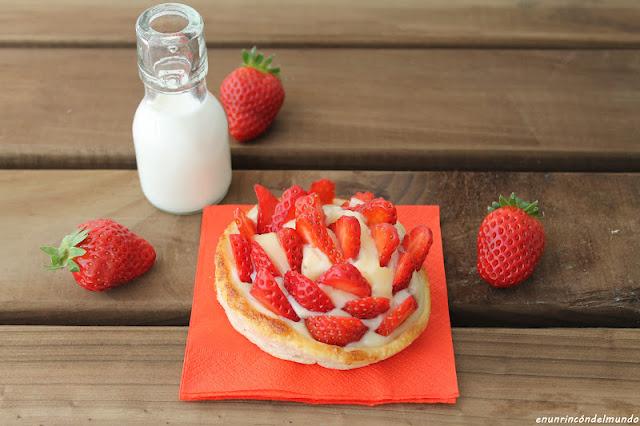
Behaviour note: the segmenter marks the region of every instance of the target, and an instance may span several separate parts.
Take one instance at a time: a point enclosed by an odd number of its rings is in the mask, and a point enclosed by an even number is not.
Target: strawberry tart
[[[335,184],[326,178],[312,184],[308,191],[296,185],[285,190],[279,199],[263,186],[255,185],[258,204],[247,211],[236,209],[234,219],[221,236],[216,251],[216,283],[217,297],[233,327],[261,349],[278,358],[336,369],[352,369],[381,361],[401,351],[413,342],[427,326],[430,312],[430,296],[428,279],[423,264],[432,242],[432,231],[424,225],[408,231],[397,221],[396,208],[392,203],[371,193],[357,193],[348,200],[335,199]]]

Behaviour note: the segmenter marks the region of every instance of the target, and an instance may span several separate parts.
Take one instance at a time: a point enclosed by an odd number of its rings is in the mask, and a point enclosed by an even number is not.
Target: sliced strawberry
[[[344,346],[352,342],[360,340],[368,330],[365,324],[359,319],[351,317],[333,316],[322,315],[305,318],[305,325],[314,339],[322,343],[339,346]]]
[[[343,306],[342,310],[357,318],[364,319],[372,319],[390,309],[390,303],[388,298],[380,297],[366,297],[363,298],[352,300],[348,302]]]
[[[278,203],[275,207],[270,229],[274,232],[282,228],[284,224],[295,218],[295,203],[297,199],[307,194],[299,185],[294,185],[284,191]]]
[[[395,273],[393,281],[393,292],[395,293],[405,288],[409,285],[413,272],[421,269],[427,255],[432,244],[432,233],[430,229],[423,225],[419,225],[404,237],[402,245],[405,251],[400,257]]]
[[[328,179],[321,179],[316,181],[311,184],[309,192],[318,194],[319,197],[322,204],[332,204],[335,197],[335,183]]]
[[[296,229],[304,241],[321,250],[329,259],[333,263],[338,263],[343,261],[343,257],[342,254],[329,234],[327,227],[320,220],[316,215],[309,213],[297,217],[296,224]]]
[[[419,225],[412,229],[403,239],[403,246],[407,253],[410,253],[413,261],[415,270],[419,270],[421,268],[433,242],[433,238],[432,231],[426,225]]]
[[[352,198],[355,198],[365,202],[373,200],[376,196],[371,192],[366,191],[368,192],[356,192],[353,196]]]
[[[259,269],[256,275],[254,283],[251,288],[250,293],[268,309],[277,314],[293,321],[299,321],[299,317],[278,285],[273,275],[267,269]]]
[[[334,224],[333,230],[337,238],[343,253],[345,259],[353,259],[357,258],[360,250],[360,222],[354,216],[341,216]]]
[[[280,276],[281,274],[278,269],[263,248],[255,241],[251,241],[251,259],[254,267],[256,271],[263,269],[265,269],[275,276]]]
[[[234,219],[236,223],[239,230],[240,234],[250,240],[252,239],[256,232],[255,223],[245,215],[247,214],[238,207],[234,212]]]
[[[380,223],[374,225],[370,228],[372,237],[375,242],[379,256],[379,265],[382,267],[387,266],[390,260],[391,256],[398,246],[400,242],[397,230],[394,226],[388,223]]]
[[[300,272],[303,256],[303,242],[296,230],[289,228],[283,228],[277,231],[277,236],[280,243],[285,252],[290,268],[295,271]]]
[[[257,232],[260,234],[265,233],[269,231],[276,205],[278,204],[278,199],[265,187],[259,184],[255,184],[254,189],[257,198],[258,204]]]
[[[369,226],[379,223],[386,223],[395,224],[397,220],[397,214],[395,206],[390,202],[382,198],[377,198],[354,207],[353,210],[362,214],[366,219]]]
[[[392,290],[394,294],[399,291],[403,289],[408,287],[414,271],[415,271],[415,265],[411,255],[405,252],[401,254],[394,275],[392,286]]]
[[[318,283],[336,288],[337,289],[351,293],[361,297],[371,296],[371,287],[367,280],[362,275],[358,269],[353,265],[349,263],[340,263],[334,265],[318,278]]]
[[[286,289],[295,299],[299,304],[310,311],[319,312],[327,312],[331,310],[335,307],[332,301],[329,297],[315,282],[298,272],[291,270],[284,275],[284,285]]]
[[[304,214],[311,214],[318,217],[320,222],[323,223],[325,222],[325,217],[324,212],[322,208],[322,203],[319,197],[316,193],[311,193],[297,199],[295,203],[295,216],[296,218]]]
[[[240,234],[231,234],[229,237],[236,265],[237,272],[240,280],[247,283],[251,283],[251,278],[250,276],[253,271],[252,261],[251,260],[251,244],[247,238]]]
[[[345,201],[342,205],[343,208],[350,208],[351,200],[356,199],[365,202],[373,200],[376,196],[371,192],[357,192],[352,196],[350,200]]]
[[[379,326],[375,331],[382,336],[388,336],[408,318],[412,313],[416,311],[418,306],[414,296],[410,296],[399,305],[392,309],[384,318]]]

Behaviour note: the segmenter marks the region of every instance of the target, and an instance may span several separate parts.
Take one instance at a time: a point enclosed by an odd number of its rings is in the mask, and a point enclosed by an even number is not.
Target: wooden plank
[[[313,180],[326,176],[336,180],[339,194],[351,194],[358,190],[371,190],[399,204],[441,204],[442,226],[452,322],[457,325],[542,326],[547,325],[640,326],[640,305],[637,300],[640,275],[637,254],[640,250],[638,205],[640,201],[640,174],[610,174],[419,172],[236,171],[229,194],[224,201],[228,203],[254,203],[252,185],[259,181],[276,191],[295,183],[306,186]],[[153,324],[182,325],[188,322],[197,254],[200,216],[173,216],[157,211],[142,198],[135,171],[0,171],[0,234],[5,242],[0,247],[0,324],[113,324],[118,325]],[[78,224],[94,217],[112,217],[148,239],[157,249],[160,258],[151,272],[135,283],[103,294],[92,293],[79,288],[66,273],[51,273],[44,270],[45,257],[38,249],[39,245],[55,243]],[[526,198],[538,198],[546,215],[547,248],[540,265],[530,281],[513,290],[492,289],[480,279],[475,270],[475,241],[477,229],[489,203],[499,194],[512,191]]]
[[[640,106],[640,51],[404,50],[352,50],[346,49],[278,50],[287,94],[286,102],[272,130],[256,143],[241,145],[233,142],[233,159],[235,168],[431,170],[444,169],[501,170],[579,170],[640,171],[639,121],[635,119]],[[5,49],[4,80],[12,82],[0,92],[0,101],[5,107],[0,118],[0,168],[134,168],[135,162],[130,123],[143,91],[136,72],[135,51],[128,49]],[[210,88],[217,93],[218,82],[238,63],[238,51],[234,50],[210,50]]]
[[[520,2],[512,0],[466,0],[451,2],[444,0],[429,1],[411,0],[390,3],[384,0],[366,0],[309,2],[304,0],[270,0],[258,2],[247,0],[193,0],[189,3],[204,16],[209,46],[245,45],[249,44],[299,46],[418,46],[528,47],[532,46],[561,47],[573,46],[586,47],[640,47],[639,27],[640,7],[634,0],[602,0],[586,2],[571,0],[540,0],[533,2]],[[58,0],[53,8],[50,2],[35,0],[9,1],[1,1],[3,13],[0,19],[0,45],[52,45],[129,46],[135,44],[134,19],[147,7],[157,2],[149,0],[113,0],[109,2]]]
[[[442,424],[532,425],[538,416],[594,415],[627,416],[637,414],[640,398],[637,388],[640,377],[640,330],[590,329],[453,329],[453,335],[461,396],[456,405],[395,404],[376,407],[340,406],[313,406],[295,403],[247,401],[185,403],[177,400],[186,332],[185,328],[151,327],[13,327],[0,327],[0,384],[2,391],[0,418],[1,423],[97,424],[192,424],[196,423],[280,425],[284,423],[300,425],[329,425]]]

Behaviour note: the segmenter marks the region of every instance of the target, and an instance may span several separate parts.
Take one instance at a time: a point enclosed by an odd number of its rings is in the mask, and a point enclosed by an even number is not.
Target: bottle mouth
[[[188,34],[194,34],[198,35],[202,33],[204,25],[203,20],[199,13],[190,6],[178,3],[163,3],[146,9],[138,18],[136,24],[136,34],[143,39],[148,39],[159,36],[175,36],[177,37]],[[183,25],[179,28],[174,27],[179,23]]]
[[[203,31],[204,27],[203,19],[196,10],[187,5],[176,3],[164,3],[152,7],[144,11],[137,19],[136,28],[139,74],[144,83],[158,90],[170,92],[179,92],[187,90],[205,78],[207,70],[207,54]]]

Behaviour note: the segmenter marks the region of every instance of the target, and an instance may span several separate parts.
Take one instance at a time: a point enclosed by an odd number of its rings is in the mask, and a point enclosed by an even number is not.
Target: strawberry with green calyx
[[[537,201],[530,203],[518,198],[513,192],[510,197],[506,198],[500,195],[498,202],[493,202],[488,209],[489,213],[481,223],[477,239],[477,268],[481,277],[492,286],[502,288],[515,286],[531,276],[543,253],[545,242],[545,235],[543,226],[539,219],[540,213]]]
[[[262,134],[272,123],[279,111],[284,101],[285,93],[279,77],[280,69],[271,67],[273,56],[266,58],[253,47],[250,51],[242,50],[243,65],[232,72],[223,80],[220,89],[220,100],[226,112],[231,135],[239,142],[245,142],[253,139]]]
[[[77,283],[84,288],[93,291],[102,291],[122,285],[147,272],[155,262],[156,254],[152,246],[145,240],[138,236],[122,225],[110,219],[99,219],[86,222],[78,226],[77,230],[64,237],[59,247],[44,246],[40,249],[52,258],[48,269],[54,270],[67,268],[72,274]]]

